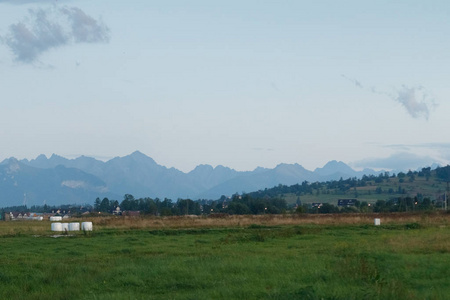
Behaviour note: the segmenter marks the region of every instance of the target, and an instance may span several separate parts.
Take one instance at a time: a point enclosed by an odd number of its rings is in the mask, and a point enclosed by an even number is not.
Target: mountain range
[[[96,197],[121,200],[125,194],[131,194],[136,197],[167,198],[175,200],[179,198],[204,199],[217,199],[224,195],[229,196],[235,193],[250,192],[272,187],[281,184],[290,185],[306,181],[311,182],[320,181],[337,180],[341,178],[360,177],[365,174],[378,174],[374,170],[368,169],[361,171],[355,171],[343,162],[331,161],[321,168],[310,171],[297,164],[280,164],[272,169],[259,167],[252,171],[239,171],[223,166],[200,165],[190,172],[186,173],[174,168],[168,168],[158,164],[151,158],[137,151],[129,155],[122,157],[117,157],[105,162],[90,157],[82,156],[75,159],[68,159],[54,154],[48,158],[43,154],[32,160],[9,158],[0,163],[0,207],[28,204],[27,206],[48,204],[49,205],[93,203]]]

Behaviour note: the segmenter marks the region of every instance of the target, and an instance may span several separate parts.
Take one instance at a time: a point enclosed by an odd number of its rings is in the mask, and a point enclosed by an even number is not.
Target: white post
[[[446,196],[447,192],[445,192],[444,197],[444,206],[446,212],[447,210],[447,194]]]

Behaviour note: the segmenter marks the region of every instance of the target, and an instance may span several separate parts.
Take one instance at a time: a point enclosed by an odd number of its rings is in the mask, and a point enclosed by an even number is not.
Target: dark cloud
[[[49,50],[73,43],[103,43],[109,41],[109,30],[107,26],[84,13],[81,9],[74,7],[63,7],[63,8],[39,9],[28,9],[28,18],[10,26],[8,34],[2,38],[4,44],[9,47],[15,56],[16,60],[27,63],[32,63],[43,53]]]

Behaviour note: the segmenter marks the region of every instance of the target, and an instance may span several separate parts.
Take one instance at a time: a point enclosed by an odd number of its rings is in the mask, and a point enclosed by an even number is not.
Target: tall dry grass
[[[16,236],[22,234],[34,234],[39,235],[46,231],[50,231],[51,225],[50,221],[39,221],[23,220],[18,221],[0,221],[0,236]]]
[[[356,214],[303,214],[299,215],[295,214],[277,215],[239,215],[183,216],[162,217],[150,216],[133,217],[119,216],[108,216],[84,218],[73,218],[64,222],[75,222],[92,221],[94,225],[94,230],[103,229],[121,229],[125,230],[142,229],[172,229],[195,228],[215,228],[238,227],[247,227],[251,225],[274,226],[282,226],[305,225],[309,224],[337,226],[342,225],[370,225],[374,223],[374,218],[381,218],[381,225],[398,224],[417,223],[426,226],[448,226],[450,223],[450,213],[439,212],[425,213],[416,213]],[[31,234],[36,235],[43,234],[47,234],[51,232],[51,222],[46,220],[42,221],[18,221],[0,222],[0,236],[13,236],[23,234]]]
[[[161,217],[148,216],[140,217],[101,217],[90,219],[93,223],[101,228],[136,229],[162,229],[191,228],[212,228],[235,227],[246,227],[254,224],[268,226],[299,225],[313,224],[322,225],[357,225],[374,224],[374,218],[381,218],[381,225],[392,224],[396,224],[417,223],[426,226],[447,226],[450,222],[450,214],[441,212],[434,212],[432,213],[413,213],[365,214],[310,214],[298,215],[294,214],[278,215],[231,215],[209,216],[183,216]]]

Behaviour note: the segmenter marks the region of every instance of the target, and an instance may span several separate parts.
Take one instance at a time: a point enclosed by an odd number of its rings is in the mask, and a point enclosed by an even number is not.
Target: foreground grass
[[[32,229],[32,223],[25,225],[21,232],[6,234],[0,237],[0,299],[253,299],[447,299],[450,294],[450,229],[445,221],[440,224],[427,222],[391,223],[379,227],[366,224],[331,224],[267,225],[255,224],[243,227],[158,229],[105,226],[89,235],[80,234],[70,237],[51,238],[49,232],[41,231],[38,237]]]

